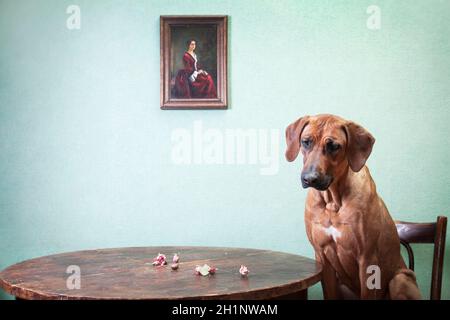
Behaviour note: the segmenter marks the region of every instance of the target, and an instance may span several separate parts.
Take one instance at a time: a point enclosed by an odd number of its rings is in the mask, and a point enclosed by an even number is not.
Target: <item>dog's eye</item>
[[[326,149],[328,153],[334,153],[338,150],[339,150],[341,146],[339,144],[332,141],[328,141],[326,144]]]
[[[303,147],[306,149],[309,149],[310,148],[312,144],[312,140],[310,139],[303,139],[301,142]]]

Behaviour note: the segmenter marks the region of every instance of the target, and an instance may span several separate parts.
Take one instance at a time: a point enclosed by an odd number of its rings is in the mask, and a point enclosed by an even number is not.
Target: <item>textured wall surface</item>
[[[449,119],[450,87],[449,1],[303,1],[219,0],[121,1],[0,0],[0,269],[25,259],[60,252],[93,248],[159,245],[197,245],[263,248],[313,256],[304,228],[303,211],[306,192],[299,185],[300,158],[295,164],[284,161],[284,129],[290,122],[305,114],[334,113],[362,124],[378,139],[368,164],[381,195],[395,218],[414,221],[433,221],[437,215],[450,215],[449,185],[450,177]],[[159,107],[159,16],[170,14],[229,14],[229,87],[230,109],[219,111],[162,111]],[[196,124],[223,134],[228,129],[278,130],[278,141],[269,149],[276,154],[273,175],[261,175],[262,163],[178,165],[172,161],[172,133],[179,128],[193,132]],[[432,251],[431,246],[417,245],[417,269],[421,290],[428,297]],[[76,3],[81,9],[81,30],[68,30],[66,7]],[[367,28],[367,7],[376,4],[381,10],[380,30]],[[447,249],[443,296],[450,299],[450,253]],[[309,296],[321,299],[320,286],[315,286]]]

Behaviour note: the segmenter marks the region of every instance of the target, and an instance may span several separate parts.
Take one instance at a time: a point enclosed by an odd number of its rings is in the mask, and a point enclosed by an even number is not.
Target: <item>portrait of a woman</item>
[[[180,99],[197,99],[201,98],[205,99],[212,98],[217,98],[216,88],[212,77],[202,66],[199,62],[195,52],[197,41],[193,39],[186,42],[186,50],[184,53],[182,58],[184,67],[177,72],[173,89],[173,96]]]

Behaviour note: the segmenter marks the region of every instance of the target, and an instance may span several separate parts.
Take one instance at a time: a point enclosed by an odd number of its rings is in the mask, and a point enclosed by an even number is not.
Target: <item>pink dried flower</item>
[[[174,254],[172,262],[174,263],[178,263],[179,262],[179,258],[178,254]]]
[[[202,267],[197,265],[195,268],[195,273],[196,275],[200,275],[201,273],[200,274],[201,268]]]
[[[247,276],[249,274],[249,270],[248,269],[245,265],[241,265],[240,269],[239,270],[239,271],[242,277],[243,276]]]
[[[210,265],[205,264],[202,266],[196,266],[195,270],[195,274],[205,276],[214,274],[217,270],[217,268],[213,267],[208,266]]]
[[[166,257],[164,254],[159,253],[157,257],[155,258],[154,259],[153,263],[151,263],[155,266],[160,266],[165,265],[167,264]]]

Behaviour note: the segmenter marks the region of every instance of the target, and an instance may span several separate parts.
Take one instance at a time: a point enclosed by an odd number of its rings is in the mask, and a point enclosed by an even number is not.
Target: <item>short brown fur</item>
[[[322,282],[325,299],[359,298],[364,299],[421,299],[413,271],[407,269],[400,253],[400,242],[395,225],[383,201],[377,193],[375,184],[365,163],[371,152],[375,140],[369,132],[357,124],[333,115],[303,116],[286,129],[287,150],[286,157],[288,161],[293,161],[301,151],[303,158],[302,181],[306,187],[311,186],[307,196],[305,212],[305,224],[308,237],[315,250],[316,258],[323,266],[323,278]],[[379,288],[372,288],[366,284],[371,282],[373,273],[369,267],[374,265],[380,268],[381,279]]]

